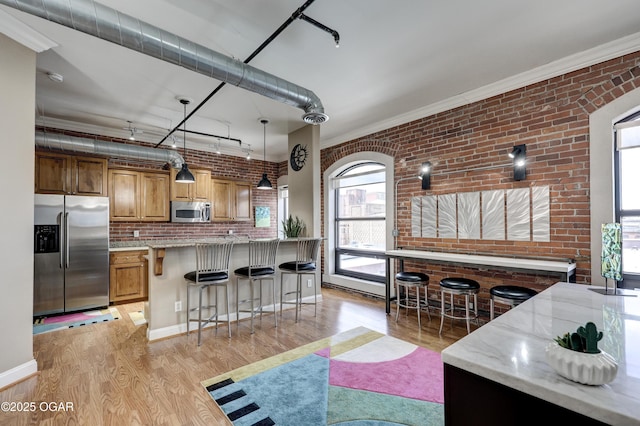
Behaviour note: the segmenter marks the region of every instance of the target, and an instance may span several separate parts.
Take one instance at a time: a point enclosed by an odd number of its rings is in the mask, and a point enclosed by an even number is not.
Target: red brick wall
[[[271,238],[277,236],[277,193],[275,189],[271,191],[252,189],[252,208],[254,212],[256,206],[269,206],[271,213],[271,226],[267,228],[256,228],[254,220],[243,222],[219,222],[203,224],[192,224],[161,222],[112,222],[110,226],[110,241],[134,241],[185,238],[200,238],[225,234],[231,229],[236,234],[248,234],[252,237],[259,238]],[[187,153],[187,162],[190,168],[211,170],[213,177],[228,178],[254,182],[256,186],[263,173],[264,162],[256,159],[247,160],[241,157],[222,155],[189,149]],[[130,167],[142,170],[163,170],[162,164],[145,161],[109,159],[108,167]],[[150,146],[154,144],[115,138],[77,133],[55,129],[46,129],[53,132],[91,138],[96,137],[101,140],[137,145]],[[279,169],[278,163],[266,162],[266,168],[269,178],[275,186]],[[133,230],[140,230],[140,238],[133,238]]]
[[[589,114],[611,101],[640,86],[639,52],[586,68],[484,100],[443,112],[322,150],[322,172],[342,156],[364,151],[384,152],[395,157],[395,180],[416,175],[421,163],[428,160],[434,165],[430,191],[421,191],[418,180],[401,182],[398,191],[398,245],[409,248],[503,255],[543,256],[575,259],[577,266],[577,282],[586,283],[590,282],[590,203],[598,201],[590,199],[589,170]],[[527,187],[550,186],[551,242],[492,241],[433,238],[412,238],[410,226],[410,198],[416,196]],[[454,266],[427,265],[433,283],[437,283],[441,277],[457,275],[475,278],[483,283],[483,293],[492,285],[505,282],[522,283],[540,289],[559,280],[557,276],[535,276],[488,270],[467,269]],[[515,144],[527,144],[527,179],[519,182],[513,181],[513,169],[507,154]],[[471,171],[475,168],[497,166],[493,170]],[[425,268],[425,263],[406,266]],[[390,195],[387,202],[394,202]]]

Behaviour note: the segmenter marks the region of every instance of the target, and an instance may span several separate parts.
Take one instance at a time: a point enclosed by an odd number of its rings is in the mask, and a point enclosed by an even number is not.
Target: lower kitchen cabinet
[[[110,302],[117,303],[132,301],[146,300],[148,296],[148,261],[144,256],[148,254],[148,250],[134,250],[128,251],[110,252]]]

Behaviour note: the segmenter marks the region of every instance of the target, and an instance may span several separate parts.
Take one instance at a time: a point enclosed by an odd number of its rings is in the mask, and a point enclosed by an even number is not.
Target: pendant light
[[[263,125],[263,174],[261,179],[257,186],[258,189],[271,189],[273,188],[271,183],[267,177],[266,168],[266,125],[269,121],[263,118],[259,120]]]
[[[186,161],[186,105],[190,103],[190,100],[185,98],[180,98],[179,100],[183,105],[184,112],[183,135],[183,152],[184,160],[181,169],[176,176],[175,183],[194,183],[195,179],[193,175],[189,170]]]

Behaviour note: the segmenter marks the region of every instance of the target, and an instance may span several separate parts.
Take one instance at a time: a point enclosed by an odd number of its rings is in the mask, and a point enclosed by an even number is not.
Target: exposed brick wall
[[[252,192],[252,208],[254,212],[256,206],[269,206],[271,213],[271,224],[269,228],[255,228],[255,220],[238,222],[215,222],[204,224],[192,224],[161,222],[143,222],[139,221],[125,222],[111,222],[110,227],[110,241],[134,241],[185,238],[199,238],[226,234],[229,230],[233,230],[235,234],[248,234],[252,237],[259,238],[272,238],[277,236],[277,191],[258,190],[254,188]],[[247,160],[242,157],[223,155],[188,149],[187,154],[187,162],[190,168],[199,169],[210,169],[213,177],[228,178],[253,182],[257,185],[263,173],[264,162],[256,159]],[[143,161],[110,158],[108,164],[109,168],[122,167],[128,167],[140,170],[157,170],[168,169],[168,165]],[[152,147],[154,144],[80,133],[55,129],[46,129],[49,131],[82,137],[95,138],[106,141]],[[266,162],[266,169],[270,180],[275,184],[279,170],[279,163]],[[133,230],[140,230],[140,238],[133,238]]]
[[[409,248],[503,255],[541,256],[576,259],[578,283],[590,282],[590,204],[598,200],[590,200],[589,167],[589,114],[640,85],[640,53],[635,53],[421,119],[322,150],[322,172],[344,155],[365,151],[380,151],[395,157],[395,180],[416,175],[422,161],[431,161],[433,168],[430,191],[422,191],[417,180],[400,182],[398,193],[398,245]],[[410,226],[410,197],[500,189],[523,188],[535,186],[550,186],[551,242],[538,242],[467,240],[435,238],[412,238]],[[558,280],[558,276],[515,274],[450,266],[407,263],[408,267],[427,268],[434,285],[444,276],[458,275],[477,279],[482,282],[485,296],[490,286],[504,282],[521,283],[540,290]],[[527,179],[519,182],[513,181],[513,169],[507,154],[517,144],[527,144]],[[471,170],[476,168],[496,166],[490,170]]]

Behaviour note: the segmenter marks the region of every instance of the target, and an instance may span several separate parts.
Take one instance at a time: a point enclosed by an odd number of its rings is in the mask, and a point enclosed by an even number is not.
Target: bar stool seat
[[[495,286],[490,289],[490,319],[493,320],[495,311],[494,303],[496,302],[509,305],[511,308],[529,299],[538,293],[536,290],[524,287],[511,285],[501,285],[499,286]]]
[[[426,305],[429,318],[431,320],[429,309],[428,298],[428,294],[427,290],[429,281],[429,276],[420,272],[412,272],[404,271],[402,272],[398,272],[395,277],[397,289],[396,292],[396,321],[398,321],[400,307],[407,309],[415,309],[417,312],[419,329],[421,326],[421,307]],[[416,298],[409,298],[409,289],[414,288],[416,292]],[[424,288],[424,305],[421,301],[421,289]],[[400,289],[403,288],[405,297],[402,299]]]
[[[466,320],[467,330],[470,334],[470,319],[478,319],[477,302],[477,295],[480,289],[480,284],[476,281],[471,279],[459,277],[447,277],[440,280],[441,300],[441,321],[439,334],[441,334],[445,317],[452,319],[461,319]],[[464,316],[460,315],[455,315],[454,296],[462,294],[465,298],[465,311]],[[450,295],[450,307],[445,310],[445,294]],[[471,295],[474,299],[473,316],[470,313],[469,304]]]

